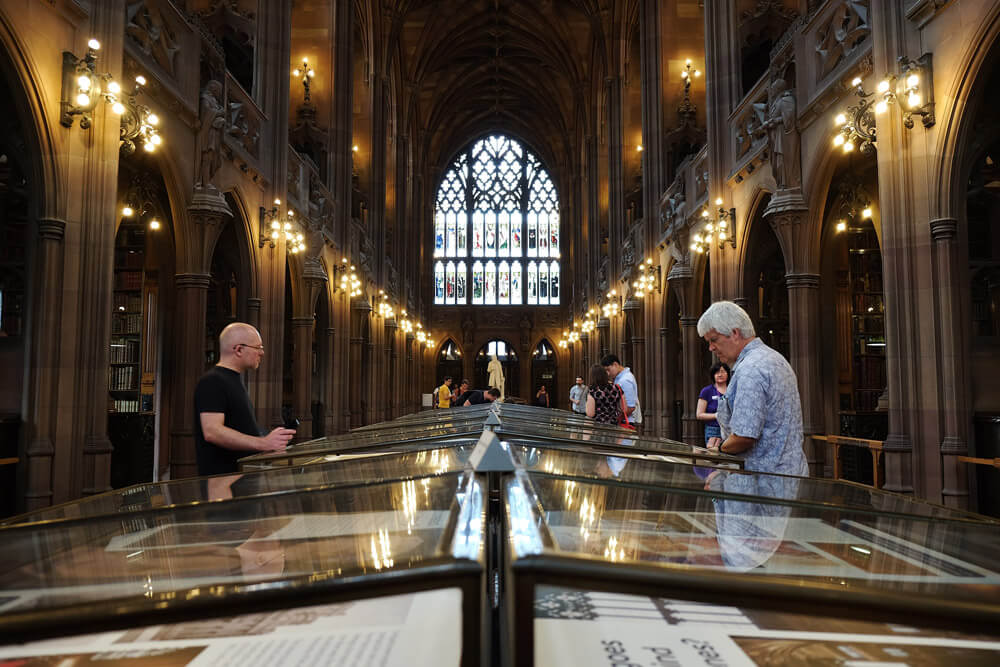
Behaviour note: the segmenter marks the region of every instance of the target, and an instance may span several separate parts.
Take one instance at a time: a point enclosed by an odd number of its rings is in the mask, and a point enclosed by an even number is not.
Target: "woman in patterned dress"
[[[616,425],[621,421],[622,413],[622,395],[621,390],[618,386],[611,383],[606,369],[599,364],[594,364],[590,371],[590,381],[586,409],[587,416],[592,418],[599,423]]]

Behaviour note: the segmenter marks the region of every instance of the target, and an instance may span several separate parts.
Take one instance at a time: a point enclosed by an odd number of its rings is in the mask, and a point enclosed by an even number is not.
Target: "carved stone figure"
[[[497,388],[500,392],[500,400],[502,401],[505,396],[505,390],[504,386],[505,380],[502,365],[495,354],[493,354],[487,368],[489,376],[489,386]]]
[[[763,126],[767,132],[771,155],[771,167],[778,189],[788,189],[801,187],[800,139],[796,119],[796,102],[794,94],[788,89],[785,81],[779,78],[773,81],[769,89],[769,97],[768,114]]]
[[[463,336],[463,342],[467,344],[472,344],[474,337],[474,330],[475,326],[471,316],[466,316],[466,317],[462,324]]]
[[[221,83],[215,80],[210,80],[201,93],[200,126],[197,141],[199,159],[196,179],[196,186],[206,187],[211,185],[215,174],[221,165],[221,145],[222,135],[226,122],[226,116],[223,104],[223,89]]]

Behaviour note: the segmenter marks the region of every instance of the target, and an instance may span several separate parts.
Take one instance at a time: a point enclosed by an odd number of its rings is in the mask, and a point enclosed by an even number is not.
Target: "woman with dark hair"
[[[621,421],[622,415],[623,396],[621,390],[618,386],[611,383],[607,370],[598,363],[591,367],[589,378],[588,396],[586,406],[586,415],[593,418],[599,423],[617,425]]]
[[[716,416],[719,401],[724,399],[730,376],[730,369],[726,363],[718,362],[712,366],[710,373],[713,382],[701,390],[697,403],[696,418],[701,421],[705,422],[705,444],[711,449],[717,449],[721,444],[721,431]]]

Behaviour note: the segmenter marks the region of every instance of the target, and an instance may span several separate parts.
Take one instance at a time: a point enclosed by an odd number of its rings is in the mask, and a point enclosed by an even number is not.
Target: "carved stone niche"
[[[164,12],[165,0],[132,0],[126,6],[126,19],[125,32],[127,37],[139,47],[140,51],[158,65],[171,77],[175,77],[176,58],[180,47],[178,42],[176,29],[172,27]]]

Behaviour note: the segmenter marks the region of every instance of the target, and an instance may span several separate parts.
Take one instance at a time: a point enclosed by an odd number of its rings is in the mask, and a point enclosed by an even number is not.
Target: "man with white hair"
[[[721,361],[730,365],[732,371],[727,392],[719,403],[717,418],[722,428],[723,441],[719,449],[726,453],[743,455],[747,470],[805,476],[809,472],[802,447],[803,438],[801,404],[794,371],[782,355],[765,344],[757,337],[749,315],[737,304],[727,301],[712,303],[699,320],[696,331],[709,343],[709,348]]]

